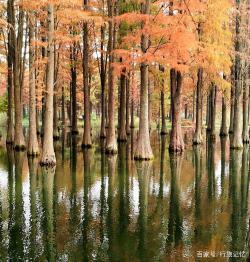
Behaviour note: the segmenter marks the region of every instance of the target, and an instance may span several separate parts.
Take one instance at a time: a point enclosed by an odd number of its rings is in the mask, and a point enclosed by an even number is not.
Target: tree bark
[[[234,75],[234,71],[232,68],[231,77],[232,75],[231,79],[232,77],[231,84],[231,89],[230,106],[230,120],[229,133],[232,134],[233,132],[233,128],[234,112],[234,103],[235,87]]]
[[[165,135],[167,134],[166,123],[166,118],[165,103],[165,97],[164,90],[161,90],[161,119],[162,123],[161,128],[161,135]]]
[[[100,72],[101,90],[101,128],[100,137],[102,138],[106,138],[106,127],[105,129],[106,121],[106,108],[105,104],[106,104],[105,100],[105,95],[106,77],[106,64],[107,64],[104,58],[104,46],[105,34],[105,30],[104,26],[101,26],[101,45],[100,64]]]
[[[55,166],[56,162],[53,141],[53,107],[54,85],[54,41],[53,37],[54,33],[54,7],[51,3],[48,6],[48,45],[47,49],[48,59],[47,67],[46,90],[45,109],[44,130],[43,149],[41,161],[41,165]]]
[[[210,107],[211,119],[211,132],[210,134],[212,141],[215,141],[216,137],[216,110],[217,106],[216,108],[217,98],[217,86],[216,86],[213,84],[211,92],[211,101],[210,99],[211,103]]]
[[[249,104],[249,86],[247,84],[247,80],[245,80],[243,84],[244,85],[243,94],[243,132],[242,136],[243,138],[243,143],[245,143],[245,144],[249,143],[249,118],[248,114],[249,114],[248,108]]]
[[[196,92],[196,125],[195,132],[193,140],[193,145],[202,144],[203,140],[202,133],[202,96],[203,78],[203,70],[204,69],[200,68],[198,70],[198,78]]]
[[[15,149],[18,150],[24,150],[26,147],[23,133],[22,118],[22,111],[21,84],[20,80],[21,68],[20,69],[21,62],[22,46],[20,42],[20,41],[24,41],[20,35],[22,35],[22,30],[19,29],[23,26],[24,21],[23,16],[23,10],[20,10],[19,17],[19,26],[18,35],[17,39],[15,36],[15,32],[13,32],[14,46],[13,73],[14,73],[14,92],[15,114],[15,128],[14,141]],[[11,31],[13,31],[12,29],[15,28],[15,22],[12,26],[12,27]],[[13,12],[14,12],[14,6],[13,8]],[[13,13],[14,16],[15,18],[15,14]],[[14,4],[13,1],[12,4]],[[14,18],[13,21],[14,23]]]
[[[182,80],[182,76],[180,71],[176,71],[175,69],[171,69],[170,72],[170,78],[171,84],[170,82],[171,90],[171,112],[172,126],[170,134],[170,138],[169,151],[173,153],[182,153],[184,150],[184,142],[182,137],[181,124],[181,102]]]
[[[120,78],[120,101],[119,116],[120,114],[119,121],[119,126],[118,141],[123,142],[127,140],[126,127],[126,77],[125,75],[126,71],[127,70],[123,69]]]
[[[114,60],[114,56],[112,52],[114,48],[115,38],[115,29],[113,17],[114,13],[114,6],[112,1],[108,0],[108,6],[109,26],[109,30],[108,51],[109,60],[108,69],[108,88],[109,86],[108,93],[108,129],[107,134],[106,149],[106,153],[109,154],[116,154],[117,152],[117,144],[115,136],[115,118],[114,111],[115,107],[114,102],[114,71],[113,66],[112,64]]]
[[[148,90],[149,92],[148,83],[149,78],[148,75],[148,66],[149,66],[146,62],[142,62],[140,66],[141,81],[140,94],[140,103],[139,126],[139,133],[137,142],[137,146],[135,151],[134,158],[137,160],[149,160],[153,158],[153,154],[150,142],[149,129],[149,104],[148,97],[149,99]],[[141,49],[143,53],[146,53],[149,45],[149,36],[145,34],[142,34],[141,39]],[[150,0],[146,0],[144,4],[142,4],[142,8],[141,13],[144,14],[150,14]]]
[[[6,143],[9,144],[13,144],[14,142],[14,137],[13,106],[13,99],[14,95],[13,84],[13,67],[14,47],[14,40],[13,38],[14,34],[13,30],[9,30],[8,34],[7,55],[7,59],[8,73],[7,77],[8,91],[8,101],[7,122],[7,132]],[[14,25],[15,21],[14,20],[14,1],[12,0],[8,0],[7,5],[7,21],[10,25]]]
[[[54,44],[54,89],[53,106],[53,138],[56,140],[60,139],[59,138],[59,132],[58,127],[59,129],[58,118],[58,85],[57,81],[58,73],[59,53],[57,54],[56,48]]]
[[[39,153],[38,141],[37,137],[36,108],[36,91],[35,66],[34,62],[35,60],[35,56],[34,39],[35,41],[34,32],[34,15],[32,11],[29,16],[29,132],[28,151],[28,155],[35,156],[37,156]]]
[[[227,120],[227,106],[225,100],[225,96],[223,93],[222,102],[222,118],[221,123],[220,136],[223,137],[227,136],[228,135]]]
[[[89,36],[88,38],[89,33],[88,30],[89,30],[87,21],[86,23],[85,21],[83,28],[83,71],[84,99],[84,129],[83,136],[82,147],[90,148],[92,145],[91,137],[91,133],[90,104],[90,95],[89,74]],[[85,0],[85,6],[87,6],[87,0]]]
[[[126,79],[126,132],[128,136],[130,133],[130,121],[129,123],[130,119],[130,73],[129,73],[127,78]]]

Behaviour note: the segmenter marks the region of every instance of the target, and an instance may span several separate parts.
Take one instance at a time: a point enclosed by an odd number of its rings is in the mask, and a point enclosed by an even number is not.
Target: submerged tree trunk
[[[149,129],[149,114],[148,116],[149,111],[148,90],[149,92],[148,83],[148,66],[149,66],[146,62],[142,62],[140,68],[141,79],[140,96],[140,104],[139,127],[139,133],[137,142],[137,146],[135,151],[134,158],[138,160],[149,160],[153,158],[153,154],[150,142]],[[143,53],[146,53],[149,45],[149,38],[146,34],[142,34],[141,39],[141,49]],[[142,4],[142,11],[141,9],[142,14],[150,14],[150,0],[146,0],[144,4]]]
[[[13,30],[9,30],[8,35],[7,56],[8,76],[7,74],[8,95],[8,101],[7,122],[7,132],[6,143],[9,144],[13,144],[14,140],[14,134],[13,103],[14,94],[13,85],[13,67],[14,47],[14,34]],[[7,22],[11,25],[13,26],[15,22],[14,19],[14,1],[12,0],[8,0],[7,5]]]
[[[249,102],[249,87],[246,80],[243,84],[244,85],[243,94],[243,133],[242,135],[243,139],[243,143],[249,143],[249,115],[248,117],[249,111],[248,112]]]
[[[108,0],[108,7],[109,25],[108,56],[109,54],[108,75],[108,88],[109,86],[108,93],[108,129],[107,134],[106,149],[106,153],[109,154],[116,154],[117,152],[117,143],[115,135],[115,114],[114,109],[115,111],[114,96],[114,71],[113,66],[112,64],[114,60],[114,56],[112,52],[114,48],[114,44],[116,40],[115,37],[115,29],[113,16],[114,12],[114,6],[112,1]]]
[[[88,30],[89,30],[87,21],[84,23],[83,32],[83,61],[83,66],[84,96],[84,131],[83,136],[82,147],[85,147],[90,148],[92,145],[91,137],[91,133],[90,104],[90,95],[89,74],[89,36],[88,38],[89,33]],[[85,7],[87,4],[87,0],[84,1]]]
[[[175,69],[171,69],[170,72],[170,76],[171,84],[170,82],[171,90],[171,110],[172,126],[171,130],[170,137],[169,151],[175,153],[180,153],[185,150],[184,149],[184,142],[182,137],[181,124],[181,102],[182,80],[182,76],[180,71],[176,71]]]
[[[126,73],[125,69],[123,69],[120,78],[120,97],[119,120],[119,126],[118,141],[125,141],[127,140],[126,127],[126,78],[125,73]]]
[[[198,77],[196,94],[196,125],[195,132],[193,140],[193,144],[197,145],[198,144],[202,144],[203,140],[202,133],[202,95],[203,77],[203,70],[204,69],[200,68],[198,70]]]
[[[28,155],[35,156],[39,155],[39,150],[37,137],[36,108],[36,97],[35,68],[34,59],[35,55],[34,40],[35,40],[34,33],[34,20],[33,13],[30,13],[29,18],[29,132],[28,151]]]
[[[51,3],[48,6],[48,45],[47,49],[48,57],[47,70],[46,89],[45,110],[44,129],[43,152],[42,151],[41,165],[47,165],[54,166],[56,163],[53,141],[53,110],[54,76],[54,45],[53,41],[54,29],[54,7]]]
[[[225,96],[223,93],[222,102],[222,118],[221,123],[220,136],[223,137],[227,136],[228,135],[227,120],[227,106],[225,100]]]

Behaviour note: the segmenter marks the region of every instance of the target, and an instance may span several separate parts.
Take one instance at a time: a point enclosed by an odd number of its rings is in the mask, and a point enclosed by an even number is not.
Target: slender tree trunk
[[[74,134],[78,134],[77,117],[77,73],[76,64],[77,60],[76,55],[76,43],[73,43],[72,47],[71,48],[71,64],[72,62],[71,69],[71,108],[72,112],[71,117],[71,133]]]
[[[234,149],[239,149],[243,148],[242,133],[242,93],[241,72],[241,59],[239,53],[241,48],[240,47],[240,36],[239,38],[240,30],[240,14],[237,14],[236,21],[236,40],[235,49],[236,53],[235,62],[235,87],[234,106],[234,110],[233,131],[233,138],[232,138],[230,147]]]
[[[85,22],[83,28],[83,71],[84,99],[84,129],[83,136],[82,147],[90,148],[92,146],[91,135],[91,124],[90,103],[90,95],[89,74],[89,31],[88,24],[89,23]],[[89,1],[85,0],[84,1],[84,6],[87,7]]]
[[[129,73],[127,78],[126,79],[126,132],[128,136],[130,133],[130,121],[129,123],[130,119],[130,73]]]
[[[221,123],[220,136],[223,137],[227,136],[228,135],[227,120],[227,106],[225,100],[225,96],[223,93],[222,102],[222,118]]]
[[[163,135],[167,134],[166,123],[166,118],[165,103],[165,97],[164,90],[161,90],[161,123],[162,121],[161,130],[161,135]]]
[[[15,129],[14,139],[15,149],[18,150],[24,150],[26,147],[24,139],[22,121],[22,99],[20,95],[21,93],[21,88],[20,77],[21,71],[20,64],[22,51],[20,41],[24,41],[23,40],[20,36],[22,33],[20,29],[23,25],[23,16],[22,12],[24,11],[20,10],[19,19],[19,25],[18,36],[16,40],[15,33],[13,31],[14,47],[13,72],[14,76],[14,92],[15,114]],[[15,24],[12,24],[12,29],[15,28]],[[13,12],[14,12],[14,7],[15,6],[11,7]],[[13,13],[13,14],[15,18],[15,14]],[[14,4],[13,1],[12,4]],[[13,21],[14,23],[14,18]]]
[[[65,96],[64,91],[65,93],[64,89],[64,85],[62,85],[62,95],[61,99],[62,103],[62,125],[64,130],[66,123],[65,104]]]
[[[182,77],[181,72],[174,70],[176,69],[171,69],[170,72],[170,76],[171,84],[170,82],[171,90],[171,110],[172,126],[171,130],[170,137],[169,151],[175,153],[180,153],[185,150],[184,149],[184,142],[182,137],[181,124],[181,101],[182,81]]]
[[[7,122],[7,132],[6,143],[9,144],[13,144],[14,142],[14,138],[13,107],[13,99],[14,95],[13,84],[13,67],[14,47],[14,34],[13,30],[9,30],[8,34],[7,57],[8,73],[7,77],[8,91],[8,101]],[[14,17],[14,1],[12,0],[8,0],[7,5],[7,21],[10,25],[14,25],[15,24]]]
[[[103,25],[101,28],[101,45],[100,70],[101,89],[101,128],[100,137],[102,138],[106,138],[106,129],[105,127],[106,123],[105,119],[106,113],[105,91],[106,79],[106,64],[107,64],[104,58],[104,47],[105,33],[105,29]]]
[[[151,86],[150,75],[148,72],[148,117],[149,129],[149,133],[151,130]]]
[[[234,73],[234,71],[232,68],[232,74],[231,72],[232,78],[231,85],[231,89],[230,106],[230,120],[229,133],[231,134],[233,133],[233,129],[234,113],[234,103],[235,97],[234,99],[235,95],[235,86],[234,75],[233,77]]]
[[[196,93],[196,125],[195,132],[193,140],[193,144],[202,144],[203,140],[202,133],[202,96],[203,78],[203,70],[204,69],[200,68],[198,70],[198,77]]]
[[[117,144],[115,136],[115,114],[114,109],[115,111],[114,96],[114,70],[112,64],[114,60],[113,54],[112,52],[114,47],[115,37],[115,32],[113,16],[114,12],[114,6],[111,0],[108,0],[108,7],[109,25],[108,56],[109,56],[108,73],[108,84],[109,88],[108,93],[108,129],[107,134],[106,149],[106,153],[109,154],[116,154],[117,152]]]
[[[118,141],[122,142],[127,140],[126,127],[126,78],[125,73],[126,73],[125,69],[123,69],[120,78],[120,103],[119,116],[120,114],[119,121],[119,126]]]
[[[29,132],[28,151],[28,155],[35,156],[37,156],[39,153],[38,141],[37,137],[36,108],[36,94],[35,63],[34,65],[35,57],[35,53],[34,42],[35,38],[34,31],[34,15],[32,11],[29,16]]]
[[[148,83],[149,78],[148,73],[148,66],[149,66],[146,62],[142,62],[140,66],[141,81],[140,94],[140,104],[139,127],[139,133],[137,142],[137,146],[135,151],[134,158],[138,160],[149,160],[153,158],[153,154],[150,142],[149,129],[149,104],[148,97],[149,99],[148,90],[149,92]],[[147,34],[142,34],[141,39],[141,49],[143,53],[146,53],[149,45],[149,38]],[[141,9],[142,14],[150,14],[150,0],[146,0],[144,4],[142,4],[142,11]]]
[[[60,139],[59,138],[59,132],[58,127],[59,129],[58,118],[58,112],[59,114],[58,105],[58,80],[57,82],[58,72],[59,54],[59,52],[57,56],[56,47],[54,44],[54,89],[53,106],[53,138],[56,140]]]
[[[217,105],[216,107],[217,99],[217,86],[216,86],[213,84],[211,96],[211,103],[210,107],[211,119],[211,133],[210,133],[212,141],[215,141],[216,137],[216,111]]]
[[[243,132],[242,136],[243,138],[243,143],[249,143],[249,115],[248,117],[249,111],[248,112],[249,102],[249,87],[246,80],[245,80],[243,84],[244,85],[243,94]]]
[[[195,101],[197,100],[196,95],[196,89],[194,89],[193,94],[193,103],[192,116],[193,123],[195,120],[197,115],[196,114],[195,110],[196,106]]]
[[[54,29],[54,7],[51,3],[48,6],[48,45],[47,49],[48,57],[47,69],[46,88],[45,110],[44,129],[43,152],[42,151],[41,165],[47,165],[54,166],[56,163],[53,141],[53,107],[54,85],[54,45],[53,41]]]

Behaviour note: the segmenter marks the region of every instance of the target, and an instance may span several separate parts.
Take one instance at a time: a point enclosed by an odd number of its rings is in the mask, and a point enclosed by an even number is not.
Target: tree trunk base
[[[118,138],[117,141],[120,142],[126,142],[127,141],[127,137],[126,136],[122,136]]]
[[[167,135],[167,133],[168,135],[167,130],[161,130],[160,135]]]
[[[145,143],[138,145],[136,151],[134,155],[134,159],[136,160],[143,161],[147,161],[152,160],[154,156],[153,155],[152,150],[150,145],[146,145]]]
[[[182,154],[184,151],[184,146],[182,145],[178,145],[174,146],[169,146],[169,153],[172,154]]]
[[[33,158],[35,158],[39,156],[39,151],[31,150],[33,151],[28,151],[27,153],[28,157]]]
[[[53,139],[57,141],[58,141],[60,137],[58,133],[57,135],[53,135]]]
[[[246,135],[244,136],[243,134],[243,144],[249,144],[250,140],[248,135]]]
[[[106,135],[102,134],[100,135],[100,139],[105,139],[106,137]]]
[[[40,165],[42,166],[53,167],[56,165],[56,161],[55,156],[49,156],[44,158],[40,161]]]
[[[203,138],[201,134],[195,133],[193,139],[193,145],[198,145],[203,144]]]
[[[88,143],[86,144],[84,143],[80,146],[83,148],[87,149],[92,148],[92,144]]]
[[[220,137],[227,137],[228,136],[228,132],[226,131],[221,131],[220,133]]]
[[[212,142],[216,142],[216,135],[213,133],[211,133],[210,136],[210,141]]]
[[[71,134],[74,135],[78,135],[79,133],[79,131],[77,130],[71,130]]]
[[[26,146],[21,144],[22,145],[15,145],[14,148],[15,151],[25,151],[26,150]]]
[[[13,145],[14,143],[14,141],[12,140],[6,140],[6,145]]]
[[[113,155],[117,154],[118,150],[117,152],[117,148],[113,148],[109,147],[110,148],[106,148],[105,153],[108,155]]]

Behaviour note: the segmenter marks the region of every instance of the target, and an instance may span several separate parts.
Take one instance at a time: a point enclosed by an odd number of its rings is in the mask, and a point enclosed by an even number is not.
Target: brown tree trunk
[[[126,79],[126,134],[129,135],[130,133],[130,121],[129,123],[130,119],[130,73],[129,73],[127,78]]]
[[[106,76],[106,64],[107,64],[104,58],[104,49],[105,31],[105,27],[103,26],[101,26],[101,45],[100,64],[100,72],[101,90],[101,126],[100,137],[102,138],[106,138],[106,127],[105,129],[106,121],[106,108],[105,103],[106,105],[105,98],[105,94]]]
[[[109,86],[108,93],[108,129],[107,134],[106,149],[106,153],[109,154],[116,154],[117,152],[117,144],[115,136],[115,115],[114,109],[115,111],[114,98],[114,70],[112,64],[114,60],[113,54],[112,52],[114,48],[115,38],[115,32],[113,16],[114,12],[114,6],[112,1],[108,0],[108,7],[109,25],[108,56],[109,56],[108,73],[108,88]]]
[[[137,160],[149,160],[153,158],[153,154],[150,142],[149,129],[149,104],[148,97],[149,99],[148,90],[149,92],[148,83],[149,78],[148,73],[148,66],[149,66],[146,62],[142,62],[140,66],[141,79],[140,96],[140,103],[139,126],[139,133],[137,142],[137,146],[135,150],[134,158]],[[147,34],[142,34],[141,39],[141,49],[143,53],[146,53],[149,45],[149,38]],[[150,0],[146,0],[144,4],[142,4],[142,8],[141,13],[144,14],[150,14]]]
[[[59,54],[59,50],[57,54],[55,44],[54,46],[54,89],[53,106],[53,138],[56,140],[60,139],[59,138],[59,132],[58,127],[59,129],[58,118],[58,83],[57,83],[58,81],[57,76],[58,78]]]
[[[200,68],[198,70],[198,77],[196,93],[196,127],[194,136],[193,140],[193,144],[202,144],[203,140],[202,133],[202,95],[203,77],[203,70],[204,69]]]
[[[249,87],[247,83],[247,80],[245,80],[243,86],[244,84],[243,97],[243,132],[242,136],[243,138],[243,143],[249,143],[249,120],[248,122],[249,116],[248,117],[249,111],[248,112],[249,101]]]
[[[48,45],[47,49],[48,57],[47,67],[46,90],[45,109],[44,130],[43,149],[41,161],[41,165],[47,165],[54,166],[56,163],[53,141],[53,107],[54,85],[54,42],[53,38],[54,32],[54,7],[51,3],[48,6]]]
[[[227,107],[225,99],[225,95],[223,93],[222,102],[222,118],[221,123],[220,136],[223,137],[224,137],[228,135],[227,120]]]
[[[21,95],[21,85],[20,81],[21,67],[20,69],[21,62],[22,46],[20,42],[21,41],[22,42],[23,40],[21,36],[23,31],[19,29],[23,27],[24,20],[23,17],[23,10],[20,10],[19,17],[19,25],[18,36],[16,39],[15,34],[16,33],[13,33],[14,43],[14,57],[13,62],[14,84],[14,92],[15,114],[15,129],[14,140],[15,149],[18,150],[24,150],[26,147],[24,139],[22,121],[22,99],[20,95]],[[12,24],[13,28],[15,28],[15,24]],[[14,6],[13,9],[14,11]]]
[[[171,130],[170,137],[169,151],[175,153],[180,153],[184,151],[184,142],[182,137],[181,124],[181,103],[182,81],[182,76],[180,71],[176,71],[175,69],[171,69],[170,72],[170,78],[171,84],[170,82],[171,92],[171,112],[172,126]]]
[[[7,56],[8,76],[7,74],[8,94],[8,101],[7,122],[7,132],[6,143],[9,144],[13,144],[14,142],[14,137],[13,106],[14,91],[13,86],[13,68],[14,48],[14,34],[13,30],[9,30],[8,35]],[[8,0],[7,5],[7,21],[10,25],[14,25],[15,24],[14,17],[14,1],[12,0]]]
[[[123,69],[120,78],[120,104],[119,113],[120,117],[119,118],[119,126],[118,141],[122,142],[127,140],[126,127],[126,78],[125,73],[126,73],[125,69]]]
[[[71,48],[71,108],[72,112],[71,117],[71,133],[74,134],[78,134],[77,117],[77,72],[76,65],[77,61],[76,54],[76,43],[74,42]]]
[[[165,104],[165,97],[164,90],[162,90],[161,93],[161,119],[162,123],[161,128],[161,135],[163,135],[167,134],[166,123],[166,119]]]
[[[89,36],[88,28],[88,24],[89,23],[85,22],[83,28],[83,66],[84,96],[84,129],[83,136],[82,147],[86,147],[89,148],[92,146],[91,135],[91,128],[90,109],[90,95],[89,74],[89,43],[89,39],[88,34]],[[87,1],[85,0],[85,5],[87,5]]]
[[[216,86],[213,84],[211,92],[211,103],[210,108],[211,112],[210,110],[211,116],[211,132],[210,134],[212,141],[215,141],[216,137],[216,110],[217,106],[216,108],[217,96],[217,86]]]
[[[234,113],[234,102],[235,90],[234,75],[233,77],[234,73],[234,71],[232,68],[232,74],[231,72],[232,77],[231,86],[231,90],[230,105],[230,120],[229,133],[231,134],[233,133],[233,129]]]
[[[64,130],[66,123],[65,104],[65,98],[64,89],[64,85],[62,85],[62,95],[61,99],[62,107],[62,126]]]
[[[34,32],[34,14],[30,12],[29,19],[29,132],[28,151],[28,155],[35,156],[37,156],[39,153],[38,141],[37,137],[36,108],[36,91],[35,66],[34,62],[35,60],[35,56],[34,39],[35,41]]]

